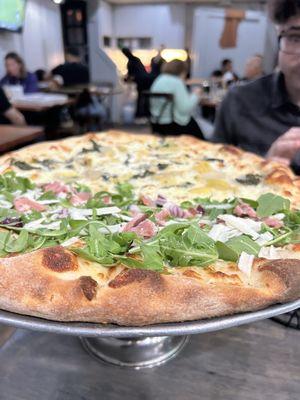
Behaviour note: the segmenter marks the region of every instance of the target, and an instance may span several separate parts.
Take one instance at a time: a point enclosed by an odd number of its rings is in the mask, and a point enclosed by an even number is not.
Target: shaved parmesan
[[[97,230],[101,233],[107,234],[110,230],[111,233],[117,233],[121,231],[122,229],[126,224],[124,222],[123,224],[109,225],[105,226],[107,227],[100,228]]]
[[[86,217],[94,215],[93,214],[93,210],[91,209],[71,208],[69,209],[71,218],[75,220],[83,220],[87,219]],[[115,214],[121,211],[118,207],[104,207],[96,210],[97,215],[110,215]]]
[[[270,232],[266,232],[262,234],[261,234],[259,238],[255,242],[261,246],[263,246],[272,240],[273,240],[273,236]]]
[[[228,226],[236,229],[244,234],[251,236],[254,240],[259,238],[259,232],[262,226],[261,222],[257,222],[250,219],[245,218],[241,218],[231,215],[222,215],[218,217],[218,218],[222,219],[226,224]]]
[[[261,248],[258,256],[261,258],[271,259],[276,259],[280,258],[280,254],[279,250],[274,247],[275,246],[271,246],[267,247],[263,247]]]
[[[52,200],[38,200],[39,205],[40,204],[47,205],[59,203],[61,201],[54,199],[50,199]]]
[[[249,255],[248,253],[244,252],[242,252],[239,259],[238,264],[238,268],[250,278],[252,270],[252,268],[254,260],[254,255]]]
[[[9,201],[2,199],[0,199],[0,208],[5,208],[9,209],[12,208],[12,203],[9,202]]]
[[[227,226],[222,224],[218,224],[213,226],[211,230],[208,234],[214,241],[219,241],[224,243],[231,239],[231,238],[241,236],[242,233],[238,230]]]
[[[73,237],[67,240],[62,243],[61,242],[61,246],[66,247],[70,246],[78,242],[80,242],[80,238],[78,237]]]
[[[233,207],[232,204],[229,204],[225,203],[223,204],[214,204],[204,205],[204,208],[208,210],[211,209],[222,209],[226,210],[227,209],[231,209]]]
[[[275,218],[279,220],[283,220],[285,218],[285,214],[283,213],[279,213],[274,215],[273,214],[272,218]]]
[[[35,220],[28,223],[24,225],[24,228],[27,229],[33,229],[45,228],[51,230],[55,230],[60,228],[60,221],[56,221],[51,223],[46,222],[45,218],[40,218],[42,219]]]

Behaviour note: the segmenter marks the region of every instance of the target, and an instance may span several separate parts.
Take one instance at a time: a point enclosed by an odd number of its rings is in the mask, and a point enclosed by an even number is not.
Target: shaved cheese
[[[43,222],[45,221],[45,217],[43,218],[42,218],[29,222],[26,224],[24,226],[25,229],[34,229],[39,228],[43,226],[42,223]]]
[[[241,232],[236,229],[228,227],[228,226],[222,224],[218,224],[213,226],[211,230],[208,234],[214,241],[219,241],[224,243],[231,239],[231,238],[241,236]]]
[[[55,221],[51,223],[47,223],[45,218],[40,218],[42,219],[35,220],[28,223],[24,225],[24,228],[27,229],[34,229],[45,228],[51,230],[55,230],[60,228],[60,221]]]
[[[79,237],[73,237],[67,240],[62,243],[61,242],[61,246],[66,247],[70,246],[78,242],[80,242],[80,241]]]
[[[122,229],[126,224],[124,222],[123,224],[109,225],[107,225],[107,227],[100,228],[97,230],[101,233],[107,234],[109,231],[113,233],[117,233],[121,231]]]
[[[283,220],[285,218],[285,214],[283,213],[279,213],[274,215],[273,214],[272,218],[275,218],[279,220]]]
[[[270,247],[263,247],[261,248],[258,256],[261,258],[271,259],[276,259],[280,258],[280,251],[273,246],[268,246]]]
[[[226,224],[226,225],[236,229],[243,233],[244,234],[251,236],[254,240],[259,238],[259,233],[258,233],[261,228],[261,222],[257,222],[250,219],[247,219],[236,217],[232,215],[222,215],[218,217],[218,218],[222,219]]]
[[[211,209],[222,209],[226,210],[227,209],[231,209],[233,206],[231,204],[225,203],[223,204],[216,204],[204,205],[204,208],[208,210]]]
[[[0,200],[0,206],[1,208],[5,208],[9,209],[12,208],[12,203],[11,203],[8,201],[2,198]]]
[[[93,214],[93,210],[91,209],[71,208],[69,210],[71,218],[75,220],[86,220],[88,216],[92,216]],[[120,208],[116,207],[104,207],[96,210],[97,215],[112,215],[117,213],[121,211]]]
[[[31,200],[35,200],[41,196],[42,194],[43,193],[41,189],[37,188],[36,189],[30,190],[28,190],[24,193],[21,195]]]
[[[54,199],[50,199],[52,200],[38,200],[38,203],[41,204],[46,205],[59,203],[61,201]]]
[[[262,234],[261,234],[257,240],[256,239],[256,243],[260,245],[260,246],[264,246],[264,245],[272,240],[273,240],[273,236],[270,232],[266,232]]]
[[[251,276],[252,268],[254,260],[254,255],[251,255],[245,252],[242,252],[239,259],[238,264],[238,268],[243,272],[249,277]]]

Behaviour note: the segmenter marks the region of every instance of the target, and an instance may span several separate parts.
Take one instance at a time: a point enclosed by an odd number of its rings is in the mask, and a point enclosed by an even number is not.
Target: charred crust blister
[[[151,286],[156,287],[161,286],[162,282],[162,277],[158,273],[153,271],[147,270],[131,269],[133,270],[126,270],[117,275],[113,280],[109,282],[109,287],[115,289],[123,287],[136,282],[140,283],[148,278],[151,282]]]
[[[73,256],[62,247],[60,246],[53,247],[47,248],[43,250],[43,254],[42,265],[47,268],[55,272],[65,272],[77,269],[77,264]]]
[[[95,280],[88,276],[82,276],[79,278],[80,286],[80,287],[84,295],[89,301],[93,300],[96,296],[97,292],[98,284]]]

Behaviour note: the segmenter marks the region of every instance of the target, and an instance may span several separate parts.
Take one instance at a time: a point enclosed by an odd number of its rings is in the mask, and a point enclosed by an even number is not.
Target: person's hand
[[[278,138],[272,145],[267,154],[266,158],[269,159],[280,162],[286,165],[289,165],[291,161],[300,149],[300,128],[294,127]]]

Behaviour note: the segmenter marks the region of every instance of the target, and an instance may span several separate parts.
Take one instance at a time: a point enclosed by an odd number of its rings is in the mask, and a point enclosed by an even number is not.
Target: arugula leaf
[[[10,235],[5,246],[4,250],[9,253],[20,252],[24,251],[27,247],[28,243],[28,239],[29,235],[27,231],[23,229],[16,240],[13,235]]]
[[[10,235],[10,232],[6,231],[0,231],[0,249],[1,251],[4,250],[5,246]]]
[[[262,218],[271,216],[279,212],[285,211],[290,209],[290,200],[287,199],[277,195],[270,193],[266,193],[268,194],[261,195],[258,200],[258,202],[257,215]]]
[[[214,241],[195,224],[176,224],[172,224],[162,230],[158,237],[160,250],[164,258],[168,261],[170,265],[175,267],[177,266],[181,267],[192,266],[204,267],[212,263],[218,259],[218,253]]]
[[[217,242],[216,244],[219,256],[219,258],[228,261],[232,261],[237,262],[242,252],[245,252],[257,256],[259,252],[261,247],[253,240],[249,237],[245,235],[240,236],[231,239],[225,243]]]
[[[158,271],[163,271],[164,268],[163,259],[159,251],[159,246],[151,245],[143,243],[141,246],[141,259],[137,259],[129,257],[123,256],[117,256],[116,258],[123,264],[131,268],[145,269],[149,270]]]
[[[11,171],[9,171],[4,174],[0,175],[0,190],[3,189],[8,192],[13,192],[19,190],[23,193],[24,192],[28,189],[32,189],[36,186],[28,179],[23,177],[20,177],[16,176],[15,172]]]
[[[230,261],[235,262],[238,260],[239,256],[239,254],[234,250],[226,244],[222,242],[218,241],[217,240],[216,245],[219,257],[221,259],[225,261]]]
[[[52,200],[57,199],[57,195],[53,192],[51,191],[47,191],[43,193],[38,199],[39,200]]]
[[[119,194],[123,197],[127,199],[132,199],[133,197],[133,186],[129,183],[120,183],[116,185],[116,188]]]

